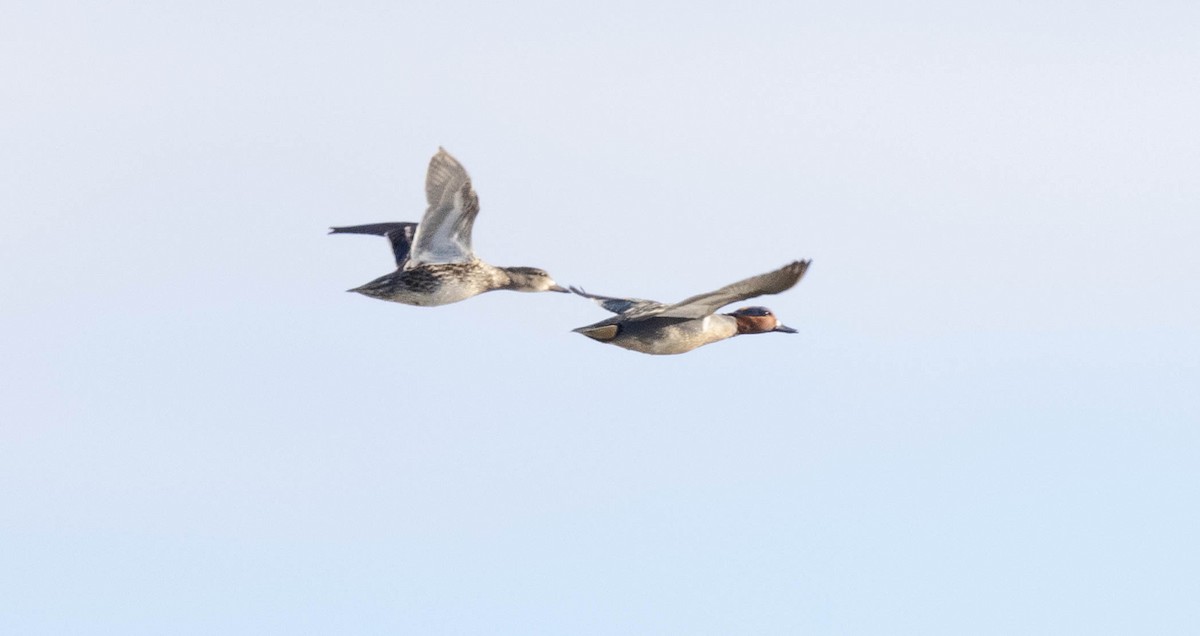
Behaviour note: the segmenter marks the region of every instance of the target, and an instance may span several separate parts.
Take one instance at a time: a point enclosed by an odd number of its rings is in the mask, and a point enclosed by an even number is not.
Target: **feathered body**
[[[573,330],[596,340],[650,355],[671,355],[685,353],[701,346],[740,335],[771,332],[796,333],[794,329],[782,325],[770,310],[764,307],[746,307],[728,314],[715,314],[716,310],[725,305],[761,295],[779,293],[793,287],[807,271],[810,261],[795,261],[778,270],[737,282],[715,291],[697,295],[672,305],[641,299],[599,296],[572,287],[575,293],[593,300],[616,315],[605,320]]]
[[[475,256],[471,244],[473,223],[479,211],[479,202],[465,169],[443,148],[430,161],[426,183],[426,193],[429,206],[420,223],[383,223],[331,228],[332,233],[367,234],[385,236],[391,243],[397,267],[395,271],[350,290],[374,298],[418,306],[435,306],[453,303],[493,290],[536,291],[565,291],[544,270],[530,267],[499,267],[488,264]]]

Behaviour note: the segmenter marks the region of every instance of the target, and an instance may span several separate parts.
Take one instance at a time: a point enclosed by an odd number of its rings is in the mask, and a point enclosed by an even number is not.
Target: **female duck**
[[[420,223],[385,223],[331,228],[331,232],[379,235],[387,237],[391,243],[397,266],[395,271],[349,291],[375,298],[419,306],[436,306],[458,302],[485,292],[502,289],[527,292],[546,291],[567,292],[543,270],[530,267],[499,267],[488,264],[475,256],[471,243],[472,226],[479,211],[479,202],[468,175],[460,163],[440,147],[429,163],[426,184],[428,207]]]
[[[669,305],[646,300],[618,298],[589,294],[577,288],[570,288],[577,294],[597,301],[601,306],[617,315],[605,320],[573,330],[593,339],[635,351],[656,355],[681,354],[702,346],[738,335],[772,332],[797,333],[794,329],[782,325],[766,307],[745,307],[728,314],[715,314],[716,310],[728,304],[767,294],[777,294],[794,286],[806,272],[811,261],[805,260],[791,263],[778,270],[743,280],[712,292],[697,295],[675,304]]]

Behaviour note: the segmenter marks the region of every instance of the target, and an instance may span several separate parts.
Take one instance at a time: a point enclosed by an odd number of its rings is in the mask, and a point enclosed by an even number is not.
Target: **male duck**
[[[529,292],[546,291],[567,292],[542,269],[527,267],[496,267],[476,258],[471,243],[472,226],[479,211],[479,201],[463,165],[440,147],[429,163],[426,182],[427,209],[420,223],[383,223],[331,228],[331,233],[371,234],[384,236],[390,239],[398,270],[350,290],[374,298],[419,306],[437,306],[461,301],[485,292],[502,289]]]
[[[656,355],[681,354],[702,346],[738,335],[771,332],[796,333],[796,331],[779,323],[776,317],[766,307],[745,307],[728,314],[715,314],[716,310],[728,304],[767,294],[777,294],[794,286],[806,272],[810,260],[793,262],[777,270],[743,280],[714,291],[697,295],[671,305],[646,300],[618,298],[595,295],[573,287],[572,292],[596,301],[604,308],[618,315],[574,330],[593,339],[635,351]]]

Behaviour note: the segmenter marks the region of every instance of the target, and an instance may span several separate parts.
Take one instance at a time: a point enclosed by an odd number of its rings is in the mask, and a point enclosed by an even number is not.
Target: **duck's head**
[[[532,267],[508,267],[503,269],[509,276],[510,282],[507,288],[515,291],[532,292],[551,291],[569,293],[569,290],[557,284],[545,270]]]
[[[741,308],[729,314],[737,320],[737,334],[753,334],[770,332],[797,333],[795,329],[780,324],[777,318],[768,308],[759,306]]]

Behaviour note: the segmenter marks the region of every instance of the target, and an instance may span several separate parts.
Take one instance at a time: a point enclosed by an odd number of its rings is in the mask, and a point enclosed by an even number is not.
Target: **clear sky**
[[[0,3],[0,626],[3,634],[1200,634],[1200,88],[1200,4],[1193,2],[502,2],[8,2]],[[495,264],[536,266],[593,292],[673,301],[808,257],[814,266],[795,290],[761,300],[801,333],[742,337],[675,357],[644,357],[569,332],[607,314],[575,296],[497,292],[444,308],[412,308],[343,292],[391,269],[382,238],[325,235],[327,225],[420,219],[425,165],[443,145],[470,170],[483,207],[474,231],[477,253]]]

